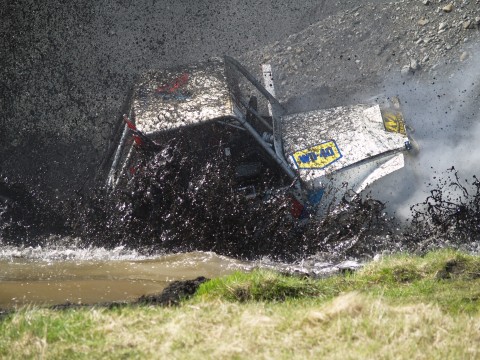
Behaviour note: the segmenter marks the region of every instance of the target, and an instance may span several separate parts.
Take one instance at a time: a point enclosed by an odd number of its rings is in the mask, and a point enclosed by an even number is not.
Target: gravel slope
[[[252,52],[244,56],[243,60],[254,68],[257,63],[270,62],[275,70],[278,86],[277,96],[289,105],[291,111],[300,111],[308,107],[327,107],[361,100],[369,93],[373,95],[389,81],[399,84],[420,80],[425,81],[437,77],[448,77],[462,63],[470,63],[478,60],[476,49],[480,36],[480,1],[457,1],[452,3],[411,0],[378,4],[369,3],[339,12],[308,27],[299,33],[293,34],[264,48],[261,52]],[[295,98],[304,95],[308,95],[303,101]]]

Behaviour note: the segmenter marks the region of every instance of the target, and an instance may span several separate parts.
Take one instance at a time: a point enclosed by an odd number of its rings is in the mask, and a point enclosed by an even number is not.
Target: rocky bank
[[[242,59],[253,69],[258,69],[258,64],[265,62],[271,63],[275,71],[277,83],[277,96],[295,112],[309,106],[334,106],[361,100],[368,94],[375,95],[389,78],[400,84],[411,80],[448,77],[458,64],[478,61],[478,42],[480,38],[480,1],[456,1],[405,0],[379,4],[363,4],[351,10],[342,11],[308,27],[300,32],[289,36],[283,41],[278,41],[260,50],[247,53]],[[304,95],[308,101],[295,99]]]

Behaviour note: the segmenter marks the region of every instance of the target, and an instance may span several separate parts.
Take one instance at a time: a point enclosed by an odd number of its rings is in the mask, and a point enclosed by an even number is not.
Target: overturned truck
[[[170,69],[146,72],[140,76],[133,89],[124,118],[119,123],[117,133],[103,164],[102,176],[108,191],[122,189],[135,177],[143,176],[139,159],[140,154],[161,152],[171,139],[182,137],[187,145],[182,147],[183,155],[195,154],[195,162],[214,161],[213,154],[219,154],[229,161],[234,169],[231,191],[257,202],[279,192],[291,200],[291,215],[297,219],[313,215],[321,217],[340,205],[346,197],[355,197],[377,180],[403,167],[405,153],[411,151],[413,142],[408,134],[398,100],[393,98],[374,104],[362,104],[288,114],[275,97],[271,66],[263,65],[263,85],[234,58],[226,56],[197,64]]]

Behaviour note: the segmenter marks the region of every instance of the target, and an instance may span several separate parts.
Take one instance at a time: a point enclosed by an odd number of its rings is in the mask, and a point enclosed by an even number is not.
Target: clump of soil
[[[177,281],[172,283],[159,294],[155,294],[145,295],[141,296],[137,301],[138,304],[147,305],[145,304],[153,305],[170,306],[179,305],[180,301],[190,297],[194,295],[199,286],[203,283],[210,280],[202,276],[193,280]]]

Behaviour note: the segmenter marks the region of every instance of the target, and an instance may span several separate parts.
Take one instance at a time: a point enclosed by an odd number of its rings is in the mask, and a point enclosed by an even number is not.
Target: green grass
[[[304,279],[297,277],[280,274],[272,271],[257,270],[249,273],[238,271],[232,274],[222,278],[213,279],[201,285],[196,294],[196,298],[210,299],[219,298],[230,301],[284,301],[288,299],[295,299],[316,296],[320,296],[322,287],[320,282],[306,278]]]
[[[480,257],[445,250],[430,253],[423,257],[404,255],[388,257],[378,262],[372,262],[356,273],[319,280],[305,279],[262,270],[245,273],[239,272],[203,283],[194,297],[184,301],[180,307],[166,308],[150,306],[128,306],[113,308],[80,308],[57,311],[43,308],[26,307],[4,317],[0,322],[0,358],[11,359],[23,358],[74,359],[164,358],[183,359],[318,358],[341,359],[374,358],[389,359],[434,358],[471,359],[480,358]]]
[[[53,353],[49,352],[49,344],[72,344],[68,348],[61,352],[62,356],[69,357],[73,357],[78,344],[83,350],[90,348],[90,345],[97,344],[99,340],[99,334],[96,328],[95,319],[88,316],[83,312],[71,311],[57,312],[46,309],[31,307],[27,307],[0,322],[0,357],[15,358],[20,354],[19,358],[41,358],[48,353],[55,356],[55,350]]]
[[[470,313],[478,313],[480,309],[480,257],[449,250],[428,253],[425,257],[415,257],[404,254],[388,257],[379,262],[372,262],[356,273],[336,276],[321,280],[315,280],[283,275],[271,271],[257,270],[250,273],[237,272],[222,278],[214,279],[201,285],[194,298],[203,301],[217,299],[228,301],[283,301],[289,299],[297,299],[314,298],[318,301],[325,301],[345,292],[355,291],[381,297],[393,303],[402,304],[420,302],[435,304],[445,311],[453,313],[465,312]]]

